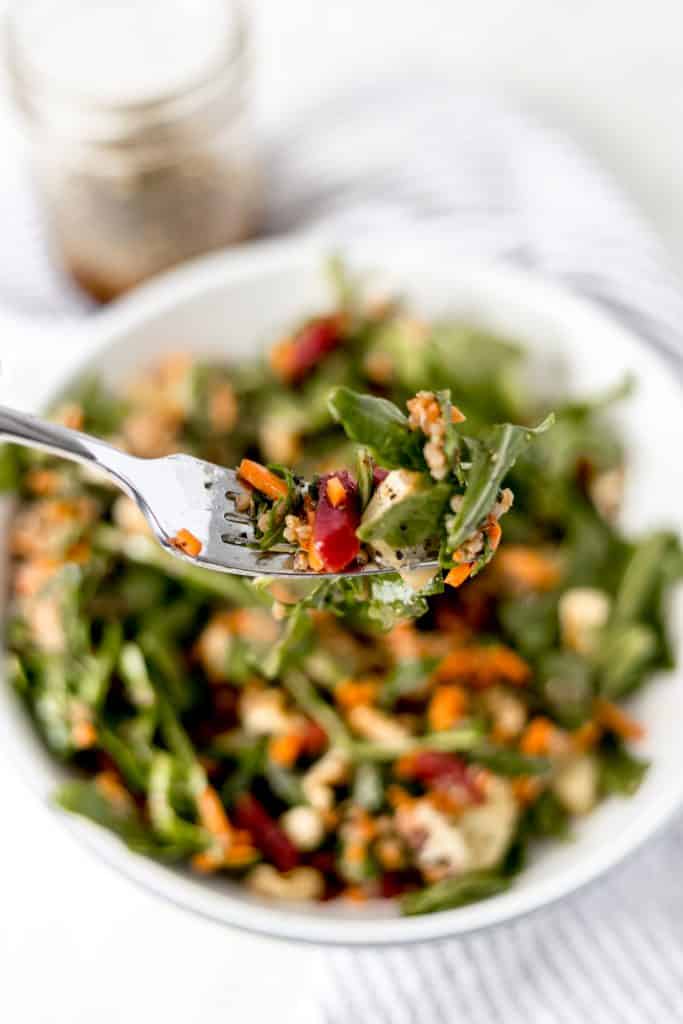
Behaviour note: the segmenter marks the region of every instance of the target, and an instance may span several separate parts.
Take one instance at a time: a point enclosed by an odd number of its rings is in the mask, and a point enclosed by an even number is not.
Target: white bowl
[[[499,266],[471,266],[453,261],[444,247],[366,244],[344,252],[351,266],[401,293],[417,309],[428,315],[455,314],[519,339],[536,353],[544,373],[576,393],[599,392],[629,370],[638,378],[638,392],[616,412],[631,452],[624,523],[628,531],[660,526],[680,527],[683,498],[683,461],[681,457],[681,391],[674,375],[652,348],[592,306],[534,276]],[[635,798],[609,800],[577,827],[574,843],[547,844],[506,894],[464,908],[421,917],[401,918],[391,906],[292,906],[266,904],[225,879],[203,879],[130,853],[116,838],[78,819],[63,815],[72,832],[119,872],[179,905],[226,924],[277,937],[312,942],[356,945],[402,943],[464,934],[530,912],[564,896],[607,870],[654,833],[680,804],[683,791],[683,677],[680,671],[655,679],[632,703],[648,730],[643,749],[654,763]],[[92,344],[86,357],[68,375],[95,370],[114,384],[166,349],[185,348],[219,358],[248,357],[270,342],[282,327],[326,303],[330,297],[322,270],[325,254],[315,243],[297,241],[258,245],[203,260],[161,278],[88,322]],[[0,687],[0,743],[11,752],[30,785],[47,804],[63,770],[46,754],[16,697],[4,685]],[[672,624],[677,640],[683,629],[683,602],[677,603]]]

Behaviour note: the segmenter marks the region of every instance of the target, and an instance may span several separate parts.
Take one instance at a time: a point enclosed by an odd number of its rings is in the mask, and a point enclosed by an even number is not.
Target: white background
[[[442,73],[455,87],[477,85],[520,98],[568,129],[614,172],[659,228],[679,265],[683,266],[683,76],[681,0],[492,0],[477,4],[469,0],[343,0],[252,0],[258,116],[266,128],[285,123],[293,114],[346,85],[395,73]],[[108,1024],[120,1021],[195,1022],[305,1020],[318,955],[235,935],[177,911],[134,889],[84,854],[12,777],[10,766],[2,766],[0,860],[0,1017],[12,1024]],[[16,161],[17,143],[5,100],[0,98],[0,166]],[[0,355],[11,362],[14,347],[6,334],[0,340]]]

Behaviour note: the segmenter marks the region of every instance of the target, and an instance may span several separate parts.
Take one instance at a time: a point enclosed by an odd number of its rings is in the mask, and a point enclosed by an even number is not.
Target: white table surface
[[[326,4],[316,0],[254,0],[257,102],[261,123],[268,129],[346,84],[399,71],[442,73],[454,86],[490,87],[522,99],[567,127],[612,170],[659,227],[679,265],[683,266],[683,66],[680,54],[682,10],[679,0],[578,0],[568,5],[541,0],[493,0],[477,6],[463,0],[423,0],[419,4],[380,0],[345,0],[345,4]],[[314,1020],[307,998],[319,954],[232,933],[192,917],[134,888],[83,852],[12,777],[11,766],[0,763],[0,803],[4,823],[0,848],[0,1016],[12,1024],[106,1024],[125,1021],[191,1022]],[[0,309],[0,357],[3,363],[2,396],[27,386],[27,368],[39,366],[56,348],[48,336],[17,324]],[[15,134],[4,100],[0,97],[0,171],[17,160]]]

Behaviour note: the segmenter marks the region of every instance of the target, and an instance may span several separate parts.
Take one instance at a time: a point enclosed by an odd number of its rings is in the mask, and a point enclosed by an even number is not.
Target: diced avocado
[[[370,533],[373,525],[379,522],[388,511],[406,499],[427,492],[430,486],[428,479],[422,474],[409,470],[400,469],[391,471],[378,487],[363,513],[359,533]],[[378,561],[396,568],[418,561],[423,553],[423,545],[398,550],[386,541],[378,537],[366,541]]]

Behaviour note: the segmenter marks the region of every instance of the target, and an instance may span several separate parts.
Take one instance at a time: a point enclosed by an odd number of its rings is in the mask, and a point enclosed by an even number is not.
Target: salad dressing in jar
[[[69,273],[98,300],[107,301],[159,271],[200,254],[246,238],[254,228],[260,196],[247,108],[245,28],[237,8],[227,0],[18,0],[8,20],[7,53],[14,92],[26,124],[34,175],[55,246]]]

